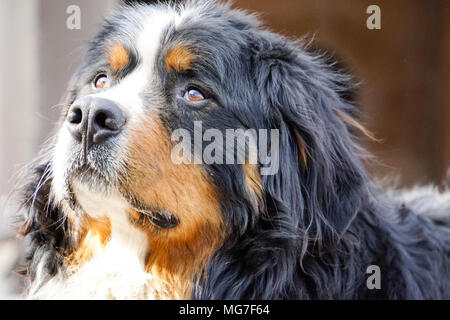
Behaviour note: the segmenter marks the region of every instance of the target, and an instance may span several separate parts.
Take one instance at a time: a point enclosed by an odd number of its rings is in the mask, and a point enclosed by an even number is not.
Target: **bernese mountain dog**
[[[450,299],[450,244],[449,201],[421,197],[419,206],[402,201],[398,194],[384,190],[370,179],[364,164],[369,155],[358,143],[356,135],[372,136],[356,119],[354,106],[347,96],[352,80],[334,67],[322,56],[310,52],[303,42],[290,40],[263,28],[255,16],[214,1],[189,1],[185,3],[124,5],[109,16],[89,44],[82,63],[70,82],[57,132],[27,172],[22,194],[24,210],[23,225],[19,231],[26,239],[28,250],[26,267],[27,297],[35,299],[67,298],[100,299]],[[258,133],[244,136],[244,152],[229,134],[238,131]],[[224,139],[209,152],[214,161],[198,158],[220,137]],[[184,154],[180,162],[174,156],[174,148]],[[255,139],[262,142],[256,150],[249,147]],[[232,144],[228,150],[221,150],[216,146]]]

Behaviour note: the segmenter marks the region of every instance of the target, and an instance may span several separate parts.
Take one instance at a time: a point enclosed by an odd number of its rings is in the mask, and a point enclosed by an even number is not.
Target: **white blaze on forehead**
[[[130,122],[135,122],[146,109],[152,107],[151,101],[143,101],[143,93],[147,90],[152,90],[152,85],[156,86],[158,79],[157,71],[155,69],[158,53],[159,53],[163,42],[162,37],[169,26],[177,22],[181,18],[174,9],[167,8],[155,8],[142,18],[141,27],[136,40],[135,46],[139,56],[139,64],[134,70],[109,89],[97,94],[93,94],[92,96],[100,97],[112,100],[119,103],[126,112]]]

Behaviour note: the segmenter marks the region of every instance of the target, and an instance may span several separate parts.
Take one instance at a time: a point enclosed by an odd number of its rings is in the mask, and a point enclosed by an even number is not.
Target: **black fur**
[[[63,213],[60,207],[54,206],[49,196],[50,192],[51,178],[49,171],[49,163],[35,165],[30,171],[30,179],[23,189],[23,206],[28,209],[24,218],[25,221],[18,233],[27,236],[28,251],[26,258],[28,265],[26,269],[27,276],[30,283],[36,279],[38,264],[45,260],[44,267],[49,277],[56,275],[59,269],[62,265],[62,259],[61,254],[72,247],[73,243],[73,239],[67,223],[67,218]]]
[[[337,114],[351,115],[355,109],[344,97],[350,86],[348,78],[334,71],[320,58],[307,52],[302,45],[261,29],[256,19],[239,12],[230,11],[226,5],[208,5],[201,14],[202,19],[189,21],[176,30],[168,29],[162,47],[188,39],[199,58],[192,71],[186,74],[168,75],[160,58],[157,63],[167,107],[163,111],[163,122],[169,130],[181,127],[191,129],[194,120],[203,120],[205,130],[210,127],[224,130],[228,128],[276,128],[280,130],[280,169],[277,174],[263,177],[263,206],[255,207],[245,188],[243,171],[240,165],[211,165],[206,167],[214,182],[222,192],[222,211],[231,232],[223,246],[210,261],[193,294],[197,299],[450,299],[450,238],[448,217],[439,221],[416,214],[406,206],[397,204],[394,199],[381,198],[379,190],[371,181],[361,159],[366,154],[358,144],[352,130]],[[35,168],[33,182],[26,187],[26,206],[30,208],[30,222],[26,229],[32,242],[29,270],[33,270],[33,264],[47,254],[50,277],[58,267],[61,251],[70,249],[72,240],[60,208],[52,206],[48,190],[51,179],[44,174],[46,163]],[[195,81],[219,107],[207,112],[193,109],[172,98],[172,92],[184,81]],[[111,18],[97,38],[107,39],[113,36],[127,15],[122,12]],[[381,270],[381,290],[368,290],[366,268],[376,264]],[[91,49],[71,91],[77,93],[76,82],[86,78],[95,57],[101,55]],[[306,165],[300,159],[299,140],[305,149]],[[124,11],[137,15],[143,7],[137,6]],[[36,188],[42,178],[46,181],[43,188]]]

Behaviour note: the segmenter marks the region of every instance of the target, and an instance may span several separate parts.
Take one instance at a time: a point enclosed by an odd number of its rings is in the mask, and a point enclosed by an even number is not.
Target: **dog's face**
[[[207,142],[194,140],[197,128],[194,124],[201,123],[201,134],[212,128],[225,135],[227,129],[267,128],[268,116],[263,116],[257,103],[257,89],[252,77],[252,49],[247,42],[247,31],[256,26],[252,18],[236,15],[224,20],[227,8],[204,5],[195,5],[182,10],[165,6],[128,8],[110,18],[103,29],[91,43],[83,64],[71,82],[67,103],[58,132],[51,161],[52,175],[51,193],[56,203],[60,203],[69,211],[99,219],[107,216],[110,220],[115,207],[126,213],[131,223],[149,235],[151,246],[169,247],[174,253],[176,247],[191,246],[198,256],[210,255],[210,250],[217,248],[230,230],[223,214],[224,201],[230,201],[237,187],[242,199],[236,199],[251,208],[262,205],[262,180],[256,163],[236,162],[229,164],[207,163],[194,157],[194,148],[204,148]],[[181,129],[190,133],[192,145],[192,161],[178,163],[173,156],[177,142],[173,133]],[[219,185],[227,180],[231,185]]]
[[[65,255],[68,264],[78,264],[83,257],[94,255],[89,235],[97,235],[102,246],[115,233],[124,233],[126,239],[135,238],[135,252],[149,271],[155,269],[182,277],[199,278],[198,270],[204,270],[212,256],[221,250],[246,256],[239,271],[260,264],[274,265],[273,256],[249,251],[251,238],[258,247],[273,246],[301,248],[301,232],[308,238],[307,231],[318,237],[323,236],[320,220],[333,230],[343,230],[357,207],[357,200],[346,202],[352,195],[350,185],[359,185],[364,178],[355,173],[361,164],[353,155],[356,149],[345,123],[359,127],[346,113],[350,107],[339,95],[344,78],[328,70],[320,61],[301,50],[298,46],[275,34],[261,30],[255,18],[221,5],[194,2],[184,7],[152,6],[126,7],[107,19],[102,30],[90,43],[84,62],[71,81],[63,114],[45,172],[39,179],[48,185],[47,202],[77,230],[76,243]],[[228,149],[227,133],[238,129],[256,131],[257,137],[250,135],[244,144],[248,146],[254,137],[258,142],[256,150],[238,151],[239,147]],[[211,131],[215,139],[223,136],[223,145],[209,154],[218,161],[207,161],[202,156],[212,138]],[[191,147],[183,149],[191,161],[177,161],[174,148],[179,147],[179,132],[185,133],[183,143],[189,142]],[[281,233],[280,237],[264,237],[271,231]],[[297,237],[286,237],[286,227]],[[262,174],[263,167],[273,168]]]
[[[172,132],[177,128],[191,128],[195,119],[207,121],[215,118],[214,114],[227,107],[228,101],[223,101],[232,91],[219,92],[224,89],[220,82],[221,73],[214,65],[214,44],[208,44],[202,40],[204,28],[197,11],[182,14],[166,7],[143,7],[125,9],[126,14],[119,14],[110,18],[102,32],[92,41],[83,65],[73,79],[67,106],[58,133],[52,161],[53,176],[52,191],[56,201],[61,201],[86,211],[90,211],[83,199],[93,194],[97,195],[101,202],[112,198],[120,200],[131,218],[172,234],[185,235],[204,224],[216,229],[221,222],[217,189],[211,181],[209,174],[202,165],[176,164],[171,158],[174,143],[171,139]],[[235,125],[240,120],[230,114],[227,125]],[[211,65],[211,72],[200,72],[207,65]]]

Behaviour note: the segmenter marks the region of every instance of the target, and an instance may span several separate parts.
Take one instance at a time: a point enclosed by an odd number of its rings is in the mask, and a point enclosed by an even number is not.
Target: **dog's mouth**
[[[86,189],[93,193],[98,193],[105,194],[105,201],[107,201],[108,194],[119,193],[128,203],[131,209],[138,213],[138,222],[144,224],[149,223],[160,229],[168,229],[175,228],[179,223],[179,219],[171,212],[166,209],[155,206],[148,205],[143,201],[139,200],[133,195],[128,193],[126,186],[123,185],[121,178],[111,175],[107,175],[96,168],[84,163],[83,165],[73,169],[68,176],[69,196],[69,202],[72,208],[81,210],[82,206],[77,199],[77,193],[74,189],[74,181],[79,185],[83,185]]]
[[[176,227],[180,223],[177,217],[166,209],[158,207],[154,207],[150,208],[150,207],[137,200],[133,200],[131,204],[133,209],[139,214],[139,220],[145,220],[157,227],[163,229],[171,229]]]

